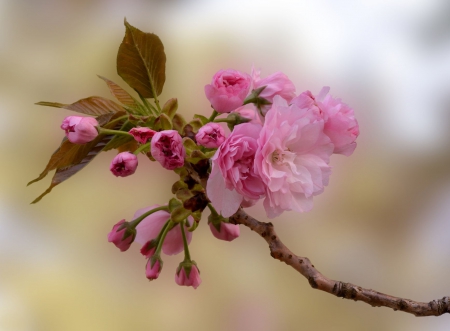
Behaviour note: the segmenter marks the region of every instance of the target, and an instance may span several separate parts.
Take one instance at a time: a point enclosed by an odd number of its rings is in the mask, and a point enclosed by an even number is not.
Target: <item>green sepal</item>
[[[176,113],[172,119],[173,129],[177,131],[180,135],[184,135],[184,128],[187,123],[185,119],[180,114]]]
[[[182,205],[182,203],[177,199],[173,198],[171,199],[170,200],[168,206],[169,207],[169,211],[171,212],[177,208],[178,207]]]
[[[186,200],[192,197],[193,195],[193,194],[189,189],[185,188],[183,189],[179,189],[176,193],[176,197],[182,201],[184,202]]]
[[[188,172],[186,168],[184,167],[179,167],[181,168],[177,168],[173,170],[174,172],[180,176],[180,178],[184,178],[184,177],[188,176],[189,173]]]
[[[192,267],[194,265],[196,266],[199,273],[200,275],[200,271],[198,268],[197,263],[193,260],[186,260],[182,262],[181,262],[177,268],[176,273],[178,276],[182,267],[185,271],[187,278],[189,278]]]
[[[178,102],[176,98],[171,98],[173,99],[169,99],[164,105],[162,109],[162,113],[167,115],[170,119],[173,119],[175,115],[178,108]]]
[[[244,100],[243,105],[245,105],[251,103],[258,105],[258,102],[261,102],[261,105],[268,105],[272,103],[263,98],[258,97],[261,93],[267,86],[263,86],[259,88],[252,90],[252,91],[248,97]]]
[[[171,130],[173,126],[172,127],[172,122],[168,115],[167,115],[163,113],[162,114],[158,116],[155,120],[154,125],[154,130],[158,131],[163,130]]]
[[[188,186],[185,182],[180,180],[180,181],[175,182],[172,187],[172,193],[175,195],[178,190],[187,188]]]
[[[200,147],[191,139],[187,137],[185,137],[181,140],[183,141],[183,145],[185,149],[187,154],[190,155],[191,155],[192,152],[200,149]]]
[[[190,153],[190,157],[187,157],[186,160],[191,163],[193,164],[197,164],[200,160],[206,159],[208,158],[204,153],[199,150],[195,150]]]
[[[206,117],[202,115],[198,114],[194,114],[193,118],[195,119],[199,119],[202,124],[202,126],[208,123],[209,123],[209,119]]]
[[[250,122],[252,120],[250,119],[242,116],[238,113],[230,113],[227,117],[227,126],[229,127],[230,131],[233,131],[234,127],[235,126],[244,123]]]
[[[201,119],[199,118],[195,118],[188,123],[191,125],[193,132],[197,133],[198,131],[204,124],[203,124]]]
[[[179,223],[185,220],[191,213],[191,211],[186,209],[182,206],[180,206],[176,208],[171,212],[171,218],[174,223]]]
[[[194,217],[194,221],[192,225],[187,229],[190,233],[191,232],[195,231],[199,224],[199,219]],[[200,218],[201,218],[201,212],[200,214]],[[192,215],[193,217],[193,214]]]

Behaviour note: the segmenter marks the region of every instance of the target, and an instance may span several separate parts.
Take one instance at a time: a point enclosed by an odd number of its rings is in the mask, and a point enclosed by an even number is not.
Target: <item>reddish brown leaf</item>
[[[112,81],[106,78],[99,75],[98,77],[105,81],[109,88],[112,94],[116,97],[118,101],[127,106],[132,108],[139,109],[140,109],[141,106],[137,100],[131,96],[128,92]]]
[[[73,144],[65,138],[63,140],[60,147],[55,151],[46,167],[39,177],[27,184],[29,185],[40,180],[46,176],[49,171],[56,169],[55,175],[53,176],[51,184],[47,190],[31,203],[36,203],[42,199],[46,195],[56,186],[71,177],[87,165],[98,153],[102,151],[106,144],[112,139],[113,135],[99,135],[96,139],[89,143],[81,145]],[[111,122],[112,121],[126,114],[123,111],[112,114],[107,114],[110,118]],[[120,122],[118,123],[107,124],[103,127],[110,129],[120,128],[121,124]],[[106,121],[106,115],[98,117],[99,121]]]
[[[145,33],[132,26],[125,20],[125,24],[126,30],[124,38],[119,48],[117,59],[117,70],[119,75],[134,89],[144,98],[154,98],[161,94],[165,80],[165,66],[166,58],[163,45],[161,41],[157,35],[150,33]]]
[[[64,104],[52,102],[41,102],[35,103],[38,105],[47,106],[66,109],[85,114],[94,116],[117,112],[120,111],[124,111],[123,107],[111,100],[101,97],[93,96],[79,100],[74,103],[70,104]]]

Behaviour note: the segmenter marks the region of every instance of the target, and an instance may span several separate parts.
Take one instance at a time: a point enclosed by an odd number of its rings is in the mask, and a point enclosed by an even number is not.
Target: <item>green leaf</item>
[[[186,152],[189,156],[192,152],[193,151],[198,150],[200,147],[191,139],[187,137],[185,137],[181,140],[183,141],[183,145],[186,150]]]
[[[37,203],[56,186],[69,178],[85,167],[98,153],[102,151],[106,144],[112,139],[113,135],[108,135],[104,136],[100,135],[91,142],[83,145],[73,144],[65,138],[63,140],[60,147],[55,151],[46,167],[39,177],[27,184],[29,185],[44,178],[48,173],[50,171],[56,169],[51,184],[47,190],[31,203]],[[114,114],[109,114],[107,115],[114,115],[110,117],[111,121],[124,115],[126,112],[119,112]],[[105,127],[110,129],[114,128],[119,124],[115,123],[111,124],[107,123]]]
[[[109,113],[114,113],[120,111],[124,111],[123,107],[111,100],[101,97],[93,96],[79,100],[74,103],[70,104],[64,104],[52,102],[39,102],[35,105],[47,106],[66,109],[85,114],[90,115],[101,115]]]
[[[165,68],[166,56],[164,52],[164,47],[161,41],[157,35],[150,33],[145,33],[132,26],[125,20],[125,24],[126,30],[124,38],[119,48],[117,59],[117,70],[119,75],[134,89],[144,98],[154,98],[161,94],[165,80]]]
[[[161,112],[168,115],[170,119],[173,119],[175,115],[178,108],[178,102],[176,98],[171,98],[173,99],[169,99],[164,105]]]
[[[116,97],[119,102],[126,106],[136,110],[139,112],[142,112],[142,105],[132,96],[125,90],[119,86],[119,85],[108,79],[102,76],[98,75],[98,77],[105,81],[109,88],[111,93]]]

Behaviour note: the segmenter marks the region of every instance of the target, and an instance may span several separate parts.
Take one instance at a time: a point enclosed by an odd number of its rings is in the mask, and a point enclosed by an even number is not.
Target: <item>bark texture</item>
[[[307,279],[310,285],[314,289],[318,289],[336,296],[357,301],[362,301],[374,307],[386,307],[412,314],[416,316],[439,316],[450,312],[450,298],[447,296],[437,300],[433,300],[427,303],[414,301],[385,294],[349,283],[333,280],[326,277],[317,270],[308,258],[297,256],[286,247],[278,237],[275,231],[272,223],[267,223],[261,222],[246,214],[246,212],[241,209],[230,218],[230,223],[244,225],[259,234],[268,243],[272,257],[281,261],[292,267]]]

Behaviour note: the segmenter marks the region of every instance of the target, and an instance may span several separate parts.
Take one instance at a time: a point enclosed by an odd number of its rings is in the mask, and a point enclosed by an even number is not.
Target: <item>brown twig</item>
[[[276,234],[272,223],[267,223],[261,222],[248,215],[241,209],[229,219],[231,223],[244,225],[256,232],[265,239],[269,246],[271,256],[283,262],[292,267],[309,280],[308,281],[311,287],[334,295],[340,297],[357,301],[362,301],[372,306],[377,307],[383,306],[419,316],[439,316],[445,313],[450,313],[450,297],[446,297],[426,303],[400,298],[385,294],[348,283],[332,280],[326,277],[317,270],[307,257],[300,257],[291,252],[281,241]]]

